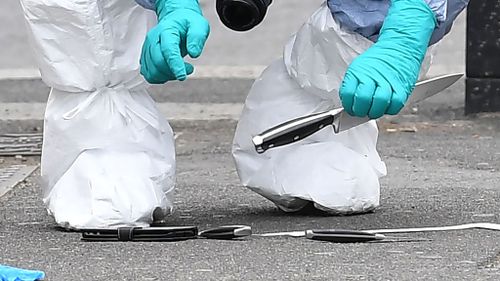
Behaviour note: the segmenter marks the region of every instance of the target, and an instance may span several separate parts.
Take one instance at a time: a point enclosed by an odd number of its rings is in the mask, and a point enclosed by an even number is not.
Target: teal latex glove
[[[378,41],[351,63],[346,73],[339,92],[343,107],[351,115],[375,119],[387,114],[395,115],[403,108],[417,81],[422,63],[428,47],[432,33],[437,25],[437,21],[433,12],[423,0],[392,0],[391,6],[380,33]]]
[[[153,84],[161,84],[173,80],[178,80],[183,81],[194,71],[194,67],[182,59],[187,55],[193,58],[198,58],[201,54],[210,31],[209,23],[203,16],[197,0],[156,0],[156,12],[158,16],[158,23],[147,35],[142,49],[141,60],[141,73],[147,81]]]

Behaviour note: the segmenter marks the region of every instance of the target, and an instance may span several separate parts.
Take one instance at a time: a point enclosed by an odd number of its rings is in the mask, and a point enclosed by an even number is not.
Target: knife
[[[357,117],[344,113],[344,108],[338,108],[301,117],[280,124],[260,134],[253,137],[252,141],[258,153],[263,153],[269,149],[293,143],[303,139],[331,125],[336,133],[355,127],[371,120],[367,117]],[[444,90],[452,85],[462,77],[464,73],[458,73],[440,76],[418,82],[407,103],[407,106],[424,100]]]
[[[255,236],[264,237],[280,237],[284,236],[293,237],[305,237],[306,239],[320,241],[339,243],[358,243],[382,241],[387,242],[417,242],[430,241],[429,239],[397,236],[387,236],[383,234],[369,232],[367,231],[350,230],[340,229],[309,229],[311,230],[286,232],[255,234]]]
[[[397,238],[397,240],[401,239],[415,241],[426,241],[427,239],[393,236],[386,236],[386,234],[431,232],[454,231],[461,230],[480,229],[496,231],[500,231],[500,224],[492,223],[468,223],[466,224],[454,225],[438,226],[422,227],[383,229],[348,230],[334,229],[305,230],[266,233],[258,234],[254,234],[254,236],[263,237],[304,237],[308,239],[315,240],[335,242],[366,242],[380,240]]]
[[[195,226],[179,226],[177,227],[130,227],[108,228],[92,228],[80,229],[82,236],[81,240],[86,241],[100,242],[123,241],[164,241],[162,242],[180,241],[197,238],[198,234],[198,228]]]
[[[143,241],[160,241],[164,242],[179,241],[200,238],[226,240],[236,239],[252,235],[252,230],[250,226],[244,225],[225,225],[198,232],[198,228],[195,226],[176,226],[148,227],[130,227],[108,228],[102,228],[80,229],[83,241]]]

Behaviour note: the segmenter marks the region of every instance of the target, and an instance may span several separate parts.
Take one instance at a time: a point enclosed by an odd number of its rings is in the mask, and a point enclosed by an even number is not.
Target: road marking
[[[17,69],[0,69],[0,80],[23,80],[40,79],[40,73],[38,69],[30,68],[21,68]]]
[[[243,108],[243,104],[239,103],[159,103],[158,107],[160,111],[169,120],[238,120]]]
[[[214,120],[238,120],[244,105],[240,103],[158,103],[157,105],[161,113],[169,120],[205,120],[209,121]],[[38,120],[43,120],[46,104],[42,103],[0,103],[0,121],[7,121]]]
[[[195,71],[193,74],[192,78],[223,78],[221,79],[228,78],[253,79],[259,77],[266,67],[262,65],[254,65],[232,66],[227,66],[205,65],[195,65]]]
[[[216,79],[254,79],[260,76],[260,75],[266,66],[260,65],[224,66],[226,65],[195,65],[195,72],[189,77],[192,79],[205,79],[209,78]],[[18,69],[0,69],[0,80],[21,80],[40,79],[41,75],[37,68],[20,68]]]
[[[16,165],[4,168],[0,168],[0,197],[4,196],[9,191],[33,173],[39,166]]]

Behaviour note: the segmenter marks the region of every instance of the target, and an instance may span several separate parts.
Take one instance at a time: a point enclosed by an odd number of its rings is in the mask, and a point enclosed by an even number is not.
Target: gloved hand
[[[437,25],[437,21],[433,12],[423,0],[393,0],[382,28],[377,42],[352,62],[346,73],[339,92],[343,107],[349,114],[360,117],[368,116],[373,119],[378,118],[386,114],[396,115],[403,108],[417,81],[421,65],[428,47],[432,33]]]
[[[200,56],[210,31],[209,23],[203,16],[197,0],[156,0],[156,12],[158,16],[158,24],[147,35],[143,47],[141,57],[141,73],[148,82],[155,84],[161,84],[171,80],[185,80],[187,75],[193,73],[194,68],[191,64],[184,62],[183,58],[188,54],[191,58],[196,58]]]

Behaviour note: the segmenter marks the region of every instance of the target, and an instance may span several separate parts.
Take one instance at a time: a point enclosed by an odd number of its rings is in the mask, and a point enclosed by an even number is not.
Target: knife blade
[[[252,141],[258,153],[263,153],[269,149],[293,143],[301,140],[329,126],[333,126],[334,132],[337,133],[358,126],[371,120],[367,117],[363,118],[352,116],[344,112],[344,108],[339,108],[333,109],[297,118],[280,124],[253,137]],[[407,106],[414,104],[437,94],[452,85],[462,77],[464,73],[456,73],[454,74],[444,75],[417,82],[413,91],[406,105]]]

